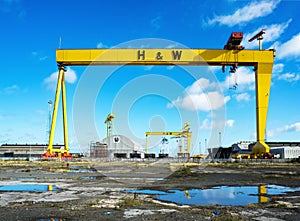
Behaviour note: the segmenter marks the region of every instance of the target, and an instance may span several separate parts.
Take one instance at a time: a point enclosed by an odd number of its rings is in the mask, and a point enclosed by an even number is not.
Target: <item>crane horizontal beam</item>
[[[184,132],[146,132],[146,136],[153,135],[160,135],[173,136],[186,135],[184,134],[190,133],[191,135],[191,132],[187,132],[183,131]]]
[[[67,66],[92,65],[204,65],[219,66],[230,65],[238,63],[241,66],[253,66],[259,63],[274,63],[274,50],[264,50],[260,51],[256,50],[223,50],[201,49],[194,49],[178,48],[174,49],[158,48],[144,49],[146,48],[130,48],[132,49],[124,48],[115,48],[111,49],[56,49],[56,60],[59,64]]]

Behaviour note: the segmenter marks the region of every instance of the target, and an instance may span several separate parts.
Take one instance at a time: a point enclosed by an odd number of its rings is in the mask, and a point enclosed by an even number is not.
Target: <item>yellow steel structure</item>
[[[107,138],[111,136],[112,136],[113,128],[113,120],[115,117],[115,115],[111,113],[111,114],[108,115],[104,123],[106,124],[106,134]]]
[[[55,99],[51,127],[49,138],[49,142],[47,151],[48,151],[50,155],[57,153],[60,157],[62,153],[69,153],[68,140],[67,119],[66,97],[65,76],[65,71],[66,71],[64,66],[59,64],[58,66],[59,68],[58,79],[57,83]],[[64,144],[64,149],[53,149],[53,143],[55,131],[58,108],[60,92],[62,91],[62,104],[63,114]]]
[[[259,185],[258,188],[258,203],[266,203],[268,202],[267,191],[266,185]]]
[[[252,153],[259,154],[271,151],[268,146],[264,141],[270,92],[270,88],[273,64],[275,55],[274,50],[223,50],[201,49],[193,49],[179,48],[175,49],[157,48],[146,49],[142,48],[118,49],[114,49],[60,49],[56,50],[56,59],[60,68],[56,93],[56,97],[54,107],[53,116],[48,149],[52,150],[53,139],[61,84],[64,84],[64,66],[83,65],[189,65],[230,66],[234,65],[243,66],[253,66],[255,71],[256,93],[256,115],[257,141]],[[68,152],[66,116],[66,102],[63,98],[64,120],[65,150]]]
[[[148,136],[153,135],[158,136],[156,135],[165,136],[178,136],[179,138],[184,137],[188,138],[187,139],[187,152],[189,155],[190,153],[191,138],[192,132],[190,132],[188,127],[190,126],[190,122],[187,122],[182,129],[181,132],[146,132],[146,152],[148,155],[149,149]],[[186,152],[182,152],[185,153],[186,153]]]

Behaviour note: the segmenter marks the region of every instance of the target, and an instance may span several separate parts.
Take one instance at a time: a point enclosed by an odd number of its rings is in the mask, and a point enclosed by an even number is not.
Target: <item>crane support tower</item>
[[[215,50],[211,49],[164,48],[163,48],[114,48],[110,49],[56,49],[56,60],[59,66],[59,72],[55,98],[52,122],[48,150],[53,152],[52,146],[59,100],[59,96],[62,88],[63,96],[63,106],[64,122],[65,149],[61,152],[69,152],[68,147],[65,92],[64,81],[64,71],[66,66],[93,65],[186,65],[217,66],[224,67],[233,65],[254,67],[255,73],[256,101],[256,133],[257,141],[253,151],[254,154],[260,154],[269,152],[270,148],[265,142],[265,133],[270,92],[271,77],[275,54],[274,50],[240,50],[235,48],[231,49],[219,49]]]
[[[189,128],[190,124],[190,122],[187,122],[181,130],[180,132],[173,131],[171,132],[146,132],[146,153],[147,155],[149,151],[149,147],[148,136],[158,136],[156,135],[163,136],[175,136],[179,138],[186,138],[187,140],[187,145],[186,149],[183,150],[181,154],[186,154],[190,155],[191,137],[192,133]]]
[[[256,39],[258,40],[259,44],[259,50],[262,50],[262,46],[263,34],[267,33],[266,32],[265,28],[264,30],[263,28],[261,31],[247,41],[251,42]]]
[[[112,136],[113,130],[113,120],[115,117],[115,115],[111,113],[107,116],[107,117],[104,123],[106,124],[106,134],[107,138],[111,136]]]

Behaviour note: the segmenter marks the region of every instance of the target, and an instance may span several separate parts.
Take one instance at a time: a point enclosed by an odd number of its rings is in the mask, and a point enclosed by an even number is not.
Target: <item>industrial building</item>
[[[144,153],[142,145],[139,144],[127,137],[122,135],[113,135],[104,139],[100,142],[92,142],[90,145],[90,157],[95,158],[110,158],[108,159],[117,158],[132,158],[133,155],[137,157],[142,158],[144,157]]]
[[[281,143],[273,142],[275,143],[271,143],[270,146],[271,147],[270,152],[275,155],[279,155],[281,159],[292,159],[299,158],[300,156],[300,143],[294,142],[287,142]]]
[[[240,156],[246,155],[250,156],[255,143],[250,141],[243,141],[239,142],[234,144],[233,143],[231,147],[224,148],[226,147],[210,148],[208,149],[209,155],[211,158],[216,159],[228,159],[237,154]],[[270,153],[276,156],[276,158],[283,159],[292,159],[299,158],[300,156],[300,142],[266,142],[266,143],[270,148]]]
[[[89,157],[92,158],[107,158],[108,156],[108,149],[107,144],[99,142],[91,142],[90,145],[90,152]]]
[[[48,145],[46,144],[2,144],[0,147],[0,157],[4,157],[9,158],[7,157],[14,158],[28,158],[32,157],[33,158],[38,158],[42,156],[40,155],[43,155],[47,149]],[[64,146],[62,145],[54,145],[56,149],[57,148],[64,148]]]

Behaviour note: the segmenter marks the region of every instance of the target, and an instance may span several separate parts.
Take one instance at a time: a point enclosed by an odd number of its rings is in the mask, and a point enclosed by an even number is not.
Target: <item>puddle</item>
[[[263,185],[259,186],[219,186],[209,189],[194,189],[182,191],[178,190],[170,190],[166,192],[153,190],[128,190],[123,192],[142,194],[155,195],[155,199],[162,201],[170,202],[175,203],[179,205],[188,205],[205,206],[210,205],[233,206],[244,206],[249,204],[258,203],[265,203],[269,201],[270,195],[275,195],[284,194],[290,192],[300,191],[300,188],[293,188],[281,186],[273,185]]]
[[[38,221],[66,221],[66,219],[58,218],[44,218],[46,219],[42,218],[37,220]]]
[[[87,173],[96,172],[98,171],[94,168],[82,168],[75,166],[71,167],[70,166],[68,170],[67,171],[67,172],[80,173]]]
[[[33,181],[37,179],[38,178],[32,177],[22,177],[18,178],[11,178],[11,180],[24,181]]]
[[[160,181],[164,180],[164,178],[147,178],[148,181]]]
[[[139,194],[154,195],[162,195],[167,194],[166,192],[155,190],[125,190],[122,192],[129,193],[135,193]]]
[[[12,185],[1,185],[0,188],[0,192],[44,192],[53,191],[57,191],[60,190],[56,187],[51,185],[30,184],[14,184]]]
[[[81,179],[84,180],[99,180],[103,178],[102,176],[81,176]]]

